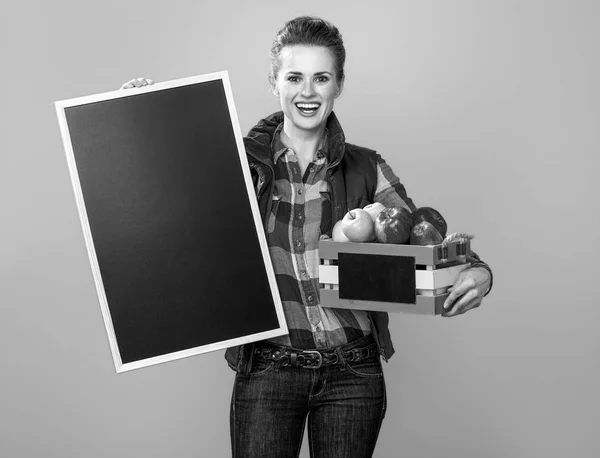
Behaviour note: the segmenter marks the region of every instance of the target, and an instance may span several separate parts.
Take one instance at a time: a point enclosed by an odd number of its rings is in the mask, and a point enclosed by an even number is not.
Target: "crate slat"
[[[335,289],[322,289],[320,292],[320,298],[321,306],[329,307],[361,310],[380,311],[394,313],[400,312],[424,315],[434,315],[443,313],[443,304],[449,293],[433,296],[421,295],[417,297],[416,304],[352,300],[339,299],[339,290]]]
[[[458,240],[448,244],[448,257],[443,260],[438,256],[438,249],[439,245],[430,245],[426,246],[395,244],[334,242],[330,240],[319,241],[319,255],[321,259],[337,260],[339,252],[363,254],[397,255],[400,256],[413,256],[415,259],[415,264],[435,266],[441,262],[461,261],[464,259],[457,255],[457,248],[461,243],[465,243],[463,247],[467,254],[470,252],[470,239],[463,242]]]

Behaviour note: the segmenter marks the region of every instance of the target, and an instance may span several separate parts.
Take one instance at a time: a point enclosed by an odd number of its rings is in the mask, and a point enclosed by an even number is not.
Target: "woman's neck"
[[[285,118],[283,129],[281,133],[281,141],[286,147],[290,148],[300,157],[309,161],[313,159],[315,153],[320,146],[325,130],[325,125],[320,126],[316,131],[308,131],[300,129],[293,125],[293,123]]]

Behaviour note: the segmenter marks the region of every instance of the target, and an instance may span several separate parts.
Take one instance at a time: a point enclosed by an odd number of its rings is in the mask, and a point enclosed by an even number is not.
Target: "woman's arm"
[[[399,179],[394,173],[391,168],[380,155],[376,152],[377,162],[377,184],[374,196],[374,202],[379,202],[388,207],[396,207],[400,206],[406,208],[412,212],[417,208],[410,197],[409,198],[404,186]]]
[[[478,307],[483,298],[492,290],[493,276],[491,269],[473,250],[467,257],[467,261],[471,263],[471,267],[462,272],[454,286],[450,290],[451,292],[445,303],[449,312],[443,316],[453,316],[463,313],[472,308]],[[407,208],[412,212],[417,208],[407,193],[405,188],[391,168],[380,155],[376,153],[377,159],[377,185],[373,201],[381,203],[387,207],[400,206]]]

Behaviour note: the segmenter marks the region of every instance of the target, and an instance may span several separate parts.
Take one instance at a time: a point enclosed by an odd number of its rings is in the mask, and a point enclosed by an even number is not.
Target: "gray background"
[[[599,223],[598,154],[600,150],[600,57],[599,3],[591,1],[489,1],[303,2],[295,7],[287,2],[96,2],[13,2],[2,11],[0,27],[2,102],[0,148],[0,349],[0,457],[229,457],[228,412],[233,376],[221,351],[115,375],[52,102],[112,90],[133,77],[145,76],[161,81],[228,69],[243,132],[278,107],[267,86],[268,52],[274,35],[285,21],[303,13],[317,14],[334,22],[342,30],[348,50],[346,89],[335,108],[350,141],[379,150],[400,177],[417,206],[434,206],[446,216],[450,231],[474,232],[473,246],[494,269],[496,286],[481,308],[453,319],[393,314],[390,322],[397,353],[385,368],[390,405],[375,454],[379,457],[600,457],[597,435],[600,422],[600,312],[594,280],[599,251],[595,237]]]

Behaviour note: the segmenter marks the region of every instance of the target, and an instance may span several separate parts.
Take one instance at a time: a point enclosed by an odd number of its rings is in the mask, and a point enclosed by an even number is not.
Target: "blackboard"
[[[116,371],[121,372],[288,333],[253,187],[227,72],[220,72],[146,86],[56,102],[56,109],[80,219]]]

